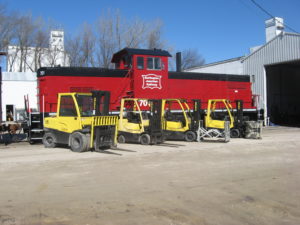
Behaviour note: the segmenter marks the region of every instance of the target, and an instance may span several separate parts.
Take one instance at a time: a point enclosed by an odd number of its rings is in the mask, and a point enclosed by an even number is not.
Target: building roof
[[[193,67],[185,70],[188,71],[198,69],[199,69],[203,68],[217,65],[236,61],[240,61],[245,57],[243,56],[239,56],[241,57],[237,57],[233,58],[220,61],[207,64],[201,66]]]
[[[120,57],[121,57],[126,54],[127,55],[131,56],[132,55],[146,55],[159,56],[163,56],[172,57],[168,51],[159,49],[141,49],[129,48],[125,48],[121,50],[113,55],[111,62],[114,63],[119,61]]]
[[[282,32],[282,33],[276,36],[268,42],[257,49],[250,54],[245,57],[242,60],[241,58],[241,62],[243,62],[249,58],[253,55],[270,45],[273,44],[274,41],[280,38],[283,38],[285,36],[293,36],[300,37],[300,34],[296,33],[294,33]],[[298,49],[297,51],[299,51]]]
[[[204,68],[208,67],[222,64],[237,61],[241,61],[241,63],[242,63],[253,55],[270,45],[276,40],[283,37],[284,36],[293,36],[300,37],[300,34],[296,33],[294,33],[282,32],[282,33],[278,35],[268,42],[261,46],[251,53],[249,55],[245,56],[238,57],[225,60],[211,63],[196,67],[191,68],[186,70],[186,71],[190,71],[192,70]]]

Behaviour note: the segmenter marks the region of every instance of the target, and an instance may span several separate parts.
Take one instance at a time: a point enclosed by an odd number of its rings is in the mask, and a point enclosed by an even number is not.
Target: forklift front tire
[[[118,143],[125,143],[126,141],[125,136],[123,135],[119,135],[117,139]]]
[[[239,138],[240,136],[240,131],[237,129],[231,129],[230,132],[230,137],[233,138]]]
[[[195,132],[191,131],[187,131],[185,134],[185,140],[188,142],[192,142],[196,140],[196,136]]]
[[[56,146],[56,138],[54,134],[50,132],[48,132],[44,134],[42,141],[45,147],[48,148],[55,148]]]
[[[140,138],[140,143],[143,145],[149,145],[151,141],[150,135],[148,134],[142,134]]]
[[[70,139],[70,146],[72,151],[75,152],[84,152],[88,150],[88,140],[87,136],[79,132],[75,132],[71,134]]]

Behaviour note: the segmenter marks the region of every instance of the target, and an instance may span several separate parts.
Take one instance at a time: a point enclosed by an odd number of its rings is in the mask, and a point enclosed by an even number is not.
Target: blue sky
[[[147,1],[141,0],[53,0],[49,1],[37,0],[0,0],[8,5],[9,10],[14,10],[24,13],[31,12],[34,17],[42,16],[45,19],[51,19],[58,23],[65,30],[66,34],[76,32],[83,22],[93,23],[101,14],[109,9],[119,9],[122,15],[128,19],[138,17],[144,20],[149,21],[160,18],[164,22],[163,35],[164,39],[177,51],[190,48],[196,48],[206,60],[207,63],[213,62],[236,57],[248,54],[250,47],[263,44],[265,43],[265,38],[264,21],[270,18],[252,4],[250,0],[149,0]],[[300,0],[257,0],[255,1],[269,11],[272,15],[284,18],[284,22],[295,30],[300,32]]]

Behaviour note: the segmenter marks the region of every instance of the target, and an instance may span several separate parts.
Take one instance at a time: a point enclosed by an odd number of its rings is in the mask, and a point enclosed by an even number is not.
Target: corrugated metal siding
[[[291,61],[300,60],[300,35],[295,34],[286,33],[278,36],[262,47],[255,52],[251,54],[243,60],[243,73],[246,74],[255,76],[255,81],[252,88],[254,94],[258,94],[260,97],[260,107],[263,108],[265,103],[264,95],[265,91],[265,65],[277,64]]]

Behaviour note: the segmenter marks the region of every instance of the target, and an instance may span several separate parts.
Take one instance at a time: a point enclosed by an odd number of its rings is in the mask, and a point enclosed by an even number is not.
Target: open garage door
[[[277,125],[292,126],[300,126],[300,61],[295,62],[286,63],[282,64],[278,64],[270,66],[266,66],[267,97],[267,107],[268,117],[270,118],[270,122]]]

